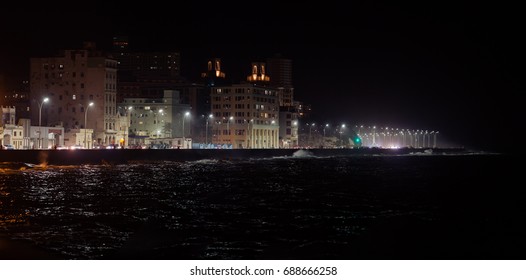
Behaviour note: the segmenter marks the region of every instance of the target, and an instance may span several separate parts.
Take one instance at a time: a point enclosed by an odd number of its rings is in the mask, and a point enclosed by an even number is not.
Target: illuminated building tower
[[[128,49],[129,41],[127,36],[115,36],[114,35],[112,44],[114,53],[115,52],[128,52]]]
[[[259,62],[253,62],[251,68],[251,74],[247,77],[247,81],[254,84],[260,84],[260,85],[264,84],[268,84],[270,80],[270,78],[266,73],[266,67],[265,63]]]
[[[117,62],[109,56],[95,49],[95,43],[85,43],[84,49],[63,51],[60,55],[52,57],[30,58],[30,108],[32,124],[39,125],[40,118],[42,126],[49,126],[62,125],[66,133],[73,129],[81,129],[86,128],[94,130],[94,141],[102,145],[107,145],[115,143],[116,130],[115,126],[117,81]],[[94,105],[89,107],[89,118],[86,112],[91,101]],[[87,147],[92,147],[92,143],[88,140]],[[48,98],[44,105],[44,98]]]
[[[223,84],[226,75],[225,73],[221,71],[221,59],[217,58],[212,59],[214,60],[209,60],[207,63],[207,70],[208,71],[201,73],[201,77],[205,79],[207,85],[211,87]]]

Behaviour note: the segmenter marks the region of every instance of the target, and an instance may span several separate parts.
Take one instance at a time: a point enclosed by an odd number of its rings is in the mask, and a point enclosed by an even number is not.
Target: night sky
[[[132,49],[139,51],[181,51],[182,75],[195,80],[204,69],[208,58],[221,57],[225,72],[235,82],[248,76],[250,62],[263,60],[278,53],[293,60],[293,79],[296,99],[312,105],[314,121],[323,122],[373,125],[417,129],[440,130],[441,136],[454,145],[480,149],[505,150],[518,143],[517,131],[521,130],[518,96],[525,91],[519,82],[518,70],[522,34],[518,7],[478,3],[474,5],[433,3],[417,4],[383,4],[366,1],[342,3],[325,1],[315,4],[286,4],[262,1],[255,5],[243,4],[229,7],[222,3],[214,5],[193,1],[176,8],[144,1],[142,5],[87,2],[50,7],[45,6],[2,9],[0,20],[0,72],[8,82],[28,77],[29,57],[50,55],[61,49],[80,48],[83,41],[95,41],[100,48],[109,50],[112,36],[119,33],[129,36]]]

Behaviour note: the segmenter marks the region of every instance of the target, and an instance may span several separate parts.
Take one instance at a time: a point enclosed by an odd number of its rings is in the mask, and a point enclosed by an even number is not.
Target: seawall
[[[136,162],[161,161],[190,161],[207,159],[228,160],[248,158],[291,157],[301,149],[238,149],[228,150],[208,149],[204,150],[194,149],[116,149],[114,150],[0,150],[0,162],[60,165],[103,164],[118,164]],[[439,153],[462,152],[464,149],[420,149],[414,148],[392,149],[375,149],[363,148],[361,149],[312,149],[304,150],[307,155],[318,156],[374,155],[398,155],[414,153]]]

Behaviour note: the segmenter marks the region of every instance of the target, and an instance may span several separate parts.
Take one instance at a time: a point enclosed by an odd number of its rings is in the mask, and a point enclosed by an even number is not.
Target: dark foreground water
[[[6,168],[0,169],[0,236],[6,249],[3,253],[0,243],[0,258],[119,259],[526,259],[526,207],[524,183],[514,179],[520,178],[519,167],[509,155],[457,155],[355,156],[323,158],[299,157],[221,161],[168,162],[122,165],[49,166],[23,170]],[[13,254],[19,248],[27,254]]]

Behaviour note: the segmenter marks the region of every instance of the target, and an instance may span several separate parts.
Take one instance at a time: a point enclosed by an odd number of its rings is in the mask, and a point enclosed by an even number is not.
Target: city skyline
[[[245,9],[237,10],[211,5],[209,11],[190,6],[188,13],[172,15],[158,7],[141,9],[119,8],[117,13],[112,12],[113,4],[104,9],[89,7],[82,11],[66,12],[60,10],[26,11],[23,23],[6,24],[18,17],[22,9],[3,19],[2,37],[7,39],[0,52],[0,72],[8,82],[28,74],[29,57],[52,54],[61,49],[78,49],[84,41],[95,41],[100,48],[110,50],[112,36],[121,34],[129,36],[132,49],[140,51],[179,51],[181,55],[181,75],[193,80],[205,69],[207,60],[216,57],[221,58],[224,71],[236,82],[243,79],[249,71],[251,62],[264,60],[278,53],[292,61],[295,98],[313,106],[313,118],[325,122],[345,121],[356,124],[441,130],[453,144],[485,148],[500,148],[508,144],[497,138],[487,137],[487,130],[493,127],[512,128],[518,120],[514,99],[518,86],[510,59],[513,49],[503,53],[512,39],[514,17],[503,20],[505,10],[483,6],[467,7],[398,6],[386,4],[351,4],[351,9],[343,10],[333,7],[308,8],[302,14],[293,6],[270,4],[255,10]],[[493,21],[485,17],[486,13],[494,14]],[[333,15],[326,19],[324,15]]]

